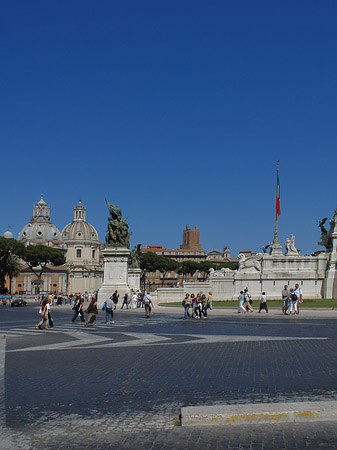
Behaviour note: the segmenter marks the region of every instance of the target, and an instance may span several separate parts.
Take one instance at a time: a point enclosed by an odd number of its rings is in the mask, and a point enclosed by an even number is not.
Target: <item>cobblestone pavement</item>
[[[56,328],[46,331],[33,329],[38,319],[38,306],[30,305],[26,308],[0,308],[0,334],[7,338],[0,340],[0,417],[1,436],[0,448],[7,449],[252,449],[337,449],[337,427],[335,423],[300,424],[188,428],[177,426],[181,406],[269,402],[328,400],[337,399],[337,373],[336,334],[337,317],[334,311],[302,313],[300,317],[283,317],[279,313],[236,315],[232,312],[212,311],[207,320],[182,320],[181,309],[157,308],[150,319],[145,319],[143,310],[117,312],[114,325],[103,324],[103,313],[99,314],[97,325],[85,327],[79,322],[74,324],[70,321],[72,313],[70,307],[54,307],[53,314]]]

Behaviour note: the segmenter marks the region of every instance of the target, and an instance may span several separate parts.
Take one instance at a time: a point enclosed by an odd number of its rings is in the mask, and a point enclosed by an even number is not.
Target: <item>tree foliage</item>
[[[193,276],[194,273],[198,270],[199,270],[199,263],[195,261],[187,260],[188,261],[184,261],[179,264],[179,273],[183,274],[183,276],[189,275]]]
[[[238,268],[238,262],[223,262],[225,263],[221,263],[219,267],[218,265],[217,268],[218,270],[222,268],[228,268],[232,270],[237,270]]]
[[[165,280],[169,271],[176,270],[177,266],[177,262],[170,258],[150,252],[144,252],[140,257],[140,267],[143,272],[143,279],[146,272],[154,272],[159,271],[162,275],[162,285],[164,285]]]
[[[210,261],[201,261],[199,264],[199,265],[198,269],[201,274],[203,280],[204,282],[207,278],[209,274],[209,270],[212,268],[216,268],[216,266]]]
[[[38,280],[38,293],[39,289],[42,275],[45,270],[47,265],[60,266],[64,264],[66,260],[65,255],[61,250],[55,248],[42,245],[30,245],[25,248],[23,253],[21,256],[22,259],[27,265],[33,273],[37,276]]]
[[[17,258],[22,256],[25,249],[24,244],[12,238],[8,239],[0,236],[0,293],[6,293],[5,282],[7,276],[12,277],[18,274],[18,267],[14,260],[17,262]]]

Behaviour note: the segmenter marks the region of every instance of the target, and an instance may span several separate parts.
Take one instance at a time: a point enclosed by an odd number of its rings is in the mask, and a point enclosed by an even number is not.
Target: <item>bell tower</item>
[[[44,222],[49,222],[50,220],[50,208],[43,199],[43,194],[41,194],[41,198],[39,202],[37,202],[35,206],[33,208],[33,216],[31,220],[31,222],[37,222],[35,221]]]
[[[86,221],[86,207],[83,205],[82,204],[80,199],[78,205],[74,207],[74,221]]]

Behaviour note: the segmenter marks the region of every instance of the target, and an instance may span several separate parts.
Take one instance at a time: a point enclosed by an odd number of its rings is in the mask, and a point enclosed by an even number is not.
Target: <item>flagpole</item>
[[[279,241],[278,234],[278,215],[280,215],[279,202],[279,197],[280,193],[279,188],[279,159],[277,162],[277,174],[276,195],[276,211],[275,224],[274,239],[271,246],[271,250],[270,254],[274,256],[279,256],[283,255],[282,251],[282,247]]]

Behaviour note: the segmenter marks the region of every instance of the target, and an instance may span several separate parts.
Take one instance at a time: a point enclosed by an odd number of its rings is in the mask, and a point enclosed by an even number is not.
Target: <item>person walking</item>
[[[47,306],[49,302],[49,300],[48,298],[44,298],[41,305],[40,311],[39,311],[41,315],[41,319],[37,325],[35,325],[35,329],[41,329],[41,328],[44,323],[44,329],[48,329],[47,323],[48,319],[48,311]]]
[[[47,307],[48,321],[50,329],[51,328],[55,327],[54,324],[51,314],[51,304],[50,300],[48,300]]]
[[[246,312],[246,308],[244,306],[245,299],[243,291],[240,291],[240,295],[238,297],[238,313],[241,313],[242,310],[245,314]]]
[[[114,322],[114,313],[115,305],[112,299],[113,296],[111,296],[106,302],[106,324],[113,324]]]
[[[76,299],[76,303],[74,307],[73,306],[74,312],[74,316],[73,314],[72,322],[76,322],[75,321],[79,314],[81,317],[81,322],[83,322],[85,321],[83,309],[83,300],[80,295],[77,295]]]
[[[262,309],[265,309],[266,313],[268,313],[267,301],[265,292],[262,292],[262,294],[260,298],[260,307],[258,313],[260,313]]]
[[[283,289],[281,294],[282,296],[282,314],[287,315],[287,311],[289,307],[289,303],[290,295],[287,285],[284,285],[284,289]]]
[[[213,292],[209,291],[207,303],[209,309],[211,310],[213,309],[212,298],[212,293]]]
[[[296,283],[295,286],[294,293],[297,297],[297,316],[299,313],[301,303],[303,303],[303,294],[301,288],[300,288],[298,283]]]
[[[188,292],[185,296],[185,297],[182,303],[185,310],[184,315],[184,319],[190,318],[191,317],[189,313],[190,305],[191,305]]]
[[[133,291],[132,294],[132,308],[134,309],[138,308],[137,307],[138,298],[137,295],[135,291]]]
[[[123,306],[126,305],[127,310],[128,308],[128,293],[125,293],[124,297],[123,298],[123,302],[121,308],[122,310],[123,308]]]
[[[251,295],[249,292],[247,286],[244,291],[244,306],[247,312],[248,311],[253,312],[252,304]]]
[[[96,315],[98,312],[96,300],[95,298],[92,298],[87,309],[88,317],[85,325],[91,324],[95,325],[96,323]]]
[[[114,309],[118,308],[117,307],[118,302],[119,298],[119,294],[117,290],[113,293],[112,298],[114,305]]]
[[[151,298],[150,293],[147,293],[144,297],[145,313],[145,317],[148,318],[150,317],[151,309],[151,304],[153,308],[153,304]]]

